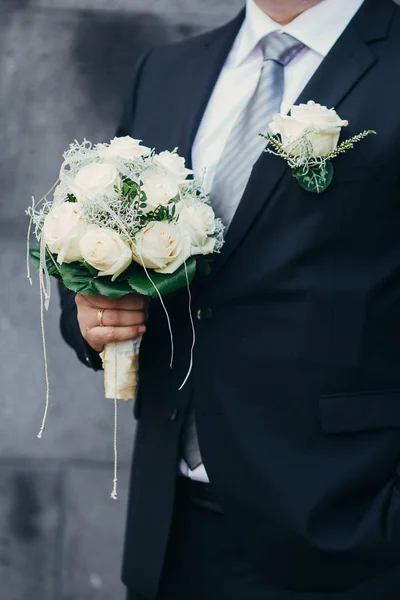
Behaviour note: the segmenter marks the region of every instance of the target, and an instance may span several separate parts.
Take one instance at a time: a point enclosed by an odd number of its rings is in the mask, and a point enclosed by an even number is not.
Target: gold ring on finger
[[[99,327],[104,327],[103,320],[103,316],[105,309],[101,309],[98,311],[97,318],[97,323]]]

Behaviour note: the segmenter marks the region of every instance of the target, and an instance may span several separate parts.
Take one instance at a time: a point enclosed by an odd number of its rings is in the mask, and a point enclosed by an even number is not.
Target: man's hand
[[[90,296],[76,295],[76,302],[78,310],[78,320],[81,332],[84,338],[95,351],[101,352],[106,344],[116,341],[134,340],[142,335],[146,330],[145,323],[148,317],[148,308],[149,302],[147,297],[133,293],[119,299],[112,299],[101,296]],[[99,326],[98,317],[100,309],[104,310],[101,321],[104,326]]]

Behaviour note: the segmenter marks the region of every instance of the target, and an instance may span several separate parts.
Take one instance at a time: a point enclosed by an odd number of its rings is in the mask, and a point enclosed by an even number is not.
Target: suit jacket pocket
[[[400,390],[382,390],[384,391],[353,393],[344,395],[325,395],[320,397],[319,402],[320,423],[324,432],[332,434],[373,431],[387,429],[400,428]]]

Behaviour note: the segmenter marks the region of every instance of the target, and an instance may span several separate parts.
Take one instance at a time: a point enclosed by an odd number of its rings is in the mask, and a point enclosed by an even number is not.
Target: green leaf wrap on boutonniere
[[[339,140],[342,128],[348,126],[348,121],[342,120],[334,110],[310,101],[306,104],[291,107],[290,115],[276,114],[269,126],[272,133],[261,134],[269,143],[265,151],[284,159],[292,170],[293,175],[302,189],[312,193],[319,194],[325,191],[333,181],[334,169],[331,160],[353,148],[355,144],[371,134],[375,134],[375,131],[367,130],[346,140],[339,144]]]

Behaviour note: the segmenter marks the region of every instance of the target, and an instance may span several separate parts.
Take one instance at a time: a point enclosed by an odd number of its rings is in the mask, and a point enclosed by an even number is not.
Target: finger
[[[127,327],[96,327],[88,331],[85,339],[94,349],[100,352],[106,344],[114,342],[123,341],[134,340],[144,334],[147,328],[143,325],[139,326]]]
[[[103,313],[102,320],[103,327],[129,327],[144,324],[147,319],[147,314],[145,311],[133,310],[119,310],[105,309]],[[98,312],[96,308],[92,317],[93,322],[92,327],[98,326]]]
[[[101,309],[99,308],[118,310],[144,310],[148,305],[149,301],[148,297],[133,293],[121,298],[115,299],[102,296],[89,296],[77,295],[77,303],[85,303],[94,308]]]
[[[136,310],[125,310],[103,309],[95,308],[85,304],[78,307],[78,320],[82,328],[86,330],[94,328],[101,325],[108,327],[127,327],[142,324],[146,322],[148,318],[148,310],[144,310],[140,311]],[[99,314],[102,309],[103,313],[100,320],[100,315]]]

